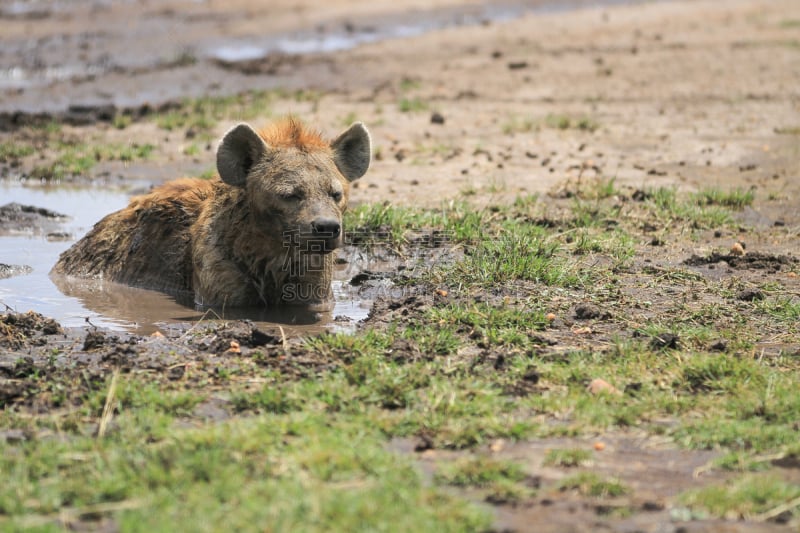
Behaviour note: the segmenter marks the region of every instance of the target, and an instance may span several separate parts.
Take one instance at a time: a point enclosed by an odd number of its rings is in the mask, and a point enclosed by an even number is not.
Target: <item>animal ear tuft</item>
[[[371,139],[368,130],[361,122],[354,124],[341,134],[331,143],[334,153],[334,161],[340,172],[350,181],[354,181],[365,174],[370,164],[371,158]]]
[[[241,123],[230,130],[224,135],[217,151],[217,169],[222,180],[229,185],[242,187],[246,184],[247,177],[253,165],[263,156],[267,149],[267,145],[257,133],[247,124]]]

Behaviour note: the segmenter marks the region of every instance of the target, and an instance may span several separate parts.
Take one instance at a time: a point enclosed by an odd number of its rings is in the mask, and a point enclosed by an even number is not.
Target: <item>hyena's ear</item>
[[[247,177],[252,167],[264,154],[267,150],[267,146],[260,136],[247,124],[242,123],[229,130],[224,136],[217,150],[217,169],[222,180],[230,185],[241,187],[245,185]]]
[[[371,157],[371,139],[368,130],[361,122],[354,124],[340,135],[331,143],[334,153],[334,161],[339,170],[349,181],[353,181],[364,175],[370,165]]]

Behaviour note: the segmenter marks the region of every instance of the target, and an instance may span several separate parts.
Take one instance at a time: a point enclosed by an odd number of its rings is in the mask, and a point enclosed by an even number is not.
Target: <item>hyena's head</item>
[[[369,166],[371,157],[371,142],[369,132],[363,124],[355,123],[330,143],[323,141],[319,134],[308,130],[296,120],[290,118],[282,121],[259,133],[246,124],[238,124],[224,136],[217,152],[217,166],[221,179],[229,185],[244,188],[248,199],[251,220],[247,223],[258,225],[271,234],[278,232],[285,241],[289,240],[300,252],[315,253],[328,253],[342,245],[343,239],[342,217],[347,205],[350,183],[364,175]]]

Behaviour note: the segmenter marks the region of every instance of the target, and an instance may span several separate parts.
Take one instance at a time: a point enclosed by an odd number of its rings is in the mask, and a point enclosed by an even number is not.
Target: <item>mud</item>
[[[567,232],[574,225],[566,215],[582,183],[593,178],[614,179],[619,210],[650,199],[647,190],[664,185],[686,193],[708,187],[754,189],[757,201],[737,218],[739,226],[676,235],[659,220],[642,220],[634,263],[619,272],[619,281],[609,298],[589,304],[580,291],[542,295],[557,318],[532,336],[535,357],[558,358],[573,350],[604,350],[617,340],[649,335],[653,348],[673,351],[687,341],[670,331],[642,333],[638,324],[676,309],[676,302],[716,306],[746,317],[763,296],[762,285],[779,283],[799,295],[797,251],[800,247],[799,69],[796,29],[800,6],[791,0],[684,1],[586,9],[570,13],[516,11],[512,17],[486,16],[476,2],[330,2],[324,7],[307,2],[235,2],[224,3],[170,2],[147,3],[15,2],[2,5],[3,46],[0,52],[0,143],[34,139],[35,153],[0,159],[0,176],[26,189],[38,184],[33,170],[55,156],[43,148],[43,127],[58,121],[60,141],[156,143],[154,155],[147,161],[101,162],[90,171],[62,179],[103,189],[121,183],[144,188],[184,174],[201,173],[213,164],[213,142],[202,142],[197,155],[185,150],[198,134],[188,127],[164,131],[151,120],[179,107],[181,99],[279,88],[291,96],[278,96],[264,115],[294,113],[332,133],[353,116],[368,123],[376,141],[376,165],[350,197],[354,201],[437,207],[443,202],[468,201],[480,206],[505,206],[521,195],[539,195],[545,209],[529,223]],[[158,323],[147,310],[168,305],[118,288],[64,287],[101,311],[57,320],[20,308],[0,312],[0,407],[28,414],[58,413],[80,403],[88,391],[102,391],[113,371],[142,373],[163,386],[204,391],[209,396],[186,419],[222,420],[238,414],[224,392],[232,378],[246,383],[266,366],[288,376],[307,377],[334,370],[349,354],[319,354],[299,341],[304,336],[323,334],[317,321],[369,328],[404,327],[422,319],[430,308],[454,302],[523,305],[517,296],[538,291],[524,284],[465,292],[456,287],[416,283],[406,264],[391,263],[384,269],[360,263],[340,279],[355,306],[374,300],[363,323],[350,312],[297,318],[279,326],[270,316],[212,316],[173,303],[169,320]],[[537,496],[520,504],[493,502],[497,530],[580,531],[785,531],[780,523],[692,520],[668,502],[680,490],[718,480],[719,472],[694,475],[715,456],[713,452],[689,452],[631,431],[592,438],[499,444],[495,453],[523,462],[540,489]],[[592,446],[597,440],[607,447],[594,455],[595,466],[623,478],[636,492],[620,500],[601,502],[553,489],[563,472],[541,466],[546,448]],[[45,238],[62,230],[64,208],[10,205],[0,210],[0,234]],[[531,355],[489,346],[473,328],[459,332],[465,346],[457,355],[472,371],[503,376],[510,363],[531,360]],[[797,357],[800,341],[779,325],[769,325],[753,349],[763,357]],[[391,446],[417,457],[424,472],[454,454],[422,434]],[[2,249],[0,276],[4,283],[33,279],[17,240]],[[501,383],[508,396],[538,395],[545,391],[534,364],[516,380]],[[409,341],[396,341],[385,356],[397,362],[441,357]],[[689,275],[726,282],[729,295],[699,295],[680,280]],[[387,33],[407,20],[431,20],[433,30],[399,41]],[[115,314],[148,329],[127,331],[97,318]],[[12,428],[0,430],[0,437],[13,442],[42,437]],[[729,341],[709,338],[704,348],[723,354],[733,350]],[[221,120],[207,133],[219,137],[235,120]],[[315,99],[292,98],[293,90],[316,91]],[[624,394],[635,394],[637,382],[616,384]],[[420,102],[420,111],[401,111],[402,101]],[[22,203],[17,188],[0,201]],[[112,125],[121,116],[132,120],[125,129]],[[744,254],[730,252],[733,243],[745,243]],[[420,243],[437,242],[438,235],[422,235]],[[430,262],[453,260],[447,254],[428,258]],[[98,427],[87,423],[81,430],[93,435]],[[613,217],[603,222],[611,231],[617,223]]]
[[[0,235],[7,234],[27,234],[38,235],[51,232],[58,227],[60,223],[66,221],[69,217],[45,208],[11,202],[0,207]]]

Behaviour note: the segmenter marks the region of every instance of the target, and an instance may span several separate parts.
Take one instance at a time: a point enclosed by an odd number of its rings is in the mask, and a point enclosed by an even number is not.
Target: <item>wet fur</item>
[[[321,217],[340,221],[346,206],[350,182],[365,172],[363,153],[369,154],[369,138],[366,132],[366,148],[360,135],[348,136],[349,130],[332,143],[325,142],[318,133],[309,130],[296,120],[288,119],[273,125],[257,134],[265,146],[263,154],[251,157],[255,151],[241,149],[241,141],[229,132],[219,150],[231,136],[238,151],[220,151],[218,167],[225,180],[218,177],[211,180],[184,178],[167,183],[142,196],[135,197],[127,207],[105,217],[82,239],[61,255],[51,273],[91,278],[100,278],[179,295],[192,295],[197,304],[239,306],[272,306],[282,303],[323,304],[331,298],[330,285],[334,263],[334,253],[318,254],[312,258],[314,268],[297,268],[310,260],[302,246],[287,247],[284,236],[289,232],[307,235],[312,221]],[[231,169],[237,172],[245,170],[246,178],[232,186]],[[363,166],[355,170],[349,166],[354,160]],[[293,193],[300,194],[302,201],[286,197]],[[353,141],[361,152],[353,152]],[[245,137],[253,131],[246,127]]]

